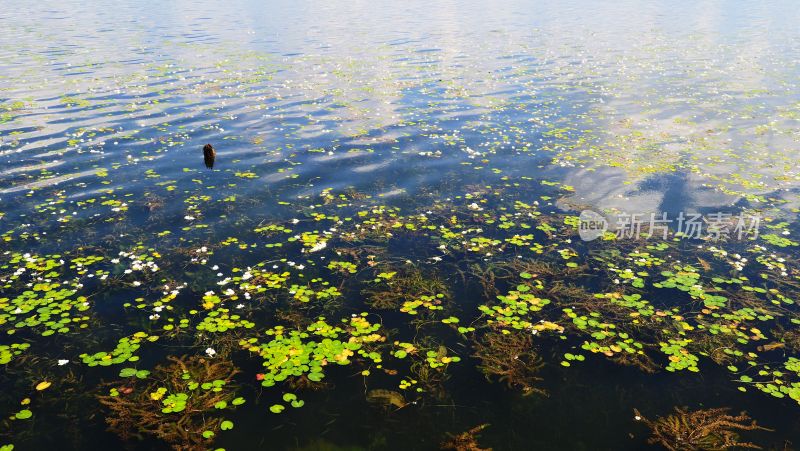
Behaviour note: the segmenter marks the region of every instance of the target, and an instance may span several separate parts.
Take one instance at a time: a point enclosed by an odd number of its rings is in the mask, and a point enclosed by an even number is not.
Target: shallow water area
[[[10,2],[0,20],[0,270],[0,451],[52,448],[377,450],[388,449],[666,449],[678,435],[700,450],[753,444],[766,449],[792,449],[800,440],[800,307],[800,194],[800,10],[792,1],[616,2],[514,0],[419,2],[193,1]],[[609,229],[584,240],[585,209],[609,220]],[[203,145],[211,143],[217,153],[211,168],[203,160]],[[692,216],[699,233],[685,233]]]

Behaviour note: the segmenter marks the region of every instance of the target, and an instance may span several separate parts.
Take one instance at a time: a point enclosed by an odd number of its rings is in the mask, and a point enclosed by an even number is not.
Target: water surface
[[[745,431],[746,440],[778,449],[800,440],[796,415],[800,392],[796,299],[800,298],[797,233],[800,136],[800,9],[793,1],[620,2],[562,1],[441,2],[133,1],[9,2],[0,20],[0,307],[2,405],[9,418],[26,409],[33,417],[4,420],[0,440],[19,449],[112,447],[169,448],[166,440],[146,434],[120,439],[104,420],[114,417],[98,399],[114,389],[131,398],[159,386],[157,365],[169,365],[168,356],[198,356],[228,363],[239,371],[227,384],[245,404],[207,411],[214,435],[196,449],[435,449],[450,436],[487,422],[479,443],[494,449],[640,449],[647,446],[648,429],[634,419],[634,407],[650,418],[668,415],[674,406],[742,410],[774,432]],[[743,214],[762,217],[759,237],[743,240],[580,240],[573,221],[584,208],[607,214]],[[278,328],[306,331],[322,315],[329,326],[346,324],[334,339],[359,345],[351,359],[324,363],[324,381],[308,381],[308,367],[268,388],[260,383],[271,367],[263,365]],[[480,347],[499,334],[535,338],[525,346],[542,360],[535,389],[483,373]],[[128,360],[100,365],[83,356],[110,351],[138,332],[146,336]],[[502,320],[486,312],[530,291],[535,299]],[[401,406],[369,402],[378,389],[401,395]],[[218,153],[212,169],[204,167],[201,148],[210,142]],[[180,413],[161,413],[161,397],[146,406],[169,423]],[[407,310],[424,296],[431,296],[436,309]],[[373,331],[364,334],[351,321],[363,313]],[[223,316],[238,315],[219,331],[205,326]],[[119,375],[125,367],[152,372],[141,378]],[[293,393],[306,404],[294,409],[283,394]],[[649,306],[620,300],[636,294]],[[284,279],[262,289],[269,274]],[[220,430],[223,418],[236,426]]]

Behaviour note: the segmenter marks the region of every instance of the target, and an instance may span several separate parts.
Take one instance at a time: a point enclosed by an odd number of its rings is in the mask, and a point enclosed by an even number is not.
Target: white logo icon
[[[591,241],[596,239],[604,234],[608,228],[608,222],[603,216],[596,212],[589,210],[583,210],[579,217],[579,235],[583,241]]]

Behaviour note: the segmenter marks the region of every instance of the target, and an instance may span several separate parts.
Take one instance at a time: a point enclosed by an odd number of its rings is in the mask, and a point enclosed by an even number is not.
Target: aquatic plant
[[[490,425],[488,424],[481,424],[456,435],[448,434],[449,438],[444,441],[440,444],[440,450],[463,451],[492,451],[492,448],[482,448],[478,442],[480,432]]]
[[[363,294],[367,297],[367,301],[372,307],[380,309],[400,309],[409,312],[426,303],[429,310],[435,310],[450,298],[448,286],[438,277],[427,275],[417,268],[403,268],[397,271],[389,271],[387,267],[385,271],[377,271],[384,268],[378,267],[374,281],[369,287],[363,290]]]
[[[386,408],[400,409],[408,405],[403,394],[395,391],[384,389],[371,389],[366,394],[366,398],[369,403]]]
[[[393,354],[396,358],[404,358],[407,354],[412,360],[409,369],[409,377],[401,380],[399,387],[402,391],[413,387],[415,392],[440,400],[446,398],[448,394],[443,384],[451,377],[448,371],[450,364],[461,362],[461,358],[457,355],[453,355],[447,347],[431,336],[427,336],[413,344],[399,343],[401,349]]]
[[[487,379],[495,378],[511,387],[522,390],[526,394],[536,393],[546,394],[545,390],[537,386],[543,380],[538,375],[539,371],[544,365],[543,360],[536,352],[533,337],[530,333],[515,331],[504,333],[493,331],[484,334],[475,345],[475,352],[473,356],[479,360],[478,368],[486,375]]]
[[[264,373],[259,373],[259,379],[264,387],[270,387],[291,377],[307,379],[312,382],[319,382],[325,377],[324,368],[328,365],[347,365],[351,363],[351,358],[360,358],[378,363],[382,361],[381,354],[370,348],[372,344],[384,342],[385,337],[377,333],[381,324],[372,324],[366,319],[367,313],[341,320],[341,327],[328,324],[323,316],[303,330],[288,330],[281,326],[277,326],[266,331],[266,335],[271,338],[267,341],[262,341],[255,337],[241,340],[239,345],[263,358]]]
[[[715,450],[737,448],[745,448],[760,449],[760,447],[752,443],[740,441],[738,431],[769,430],[758,425],[743,412],[735,416],[728,414],[729,409],[720,408],[690,411],[686,408],[675,407],[675,412],[669,415],[650,420],[642,416],[638,410],[633,409],[637,420],[642,422],[650,428],[652,436],[648,439],[648,443],[660,445],[671,451],[704,450]]]
[[[139,331],[128,337],[121,337],[114,349],[110,352],[100,351],[93,354],[84,353],[79,355],[83,362],[91,367],[96,366],[108,366],[114,364],[120,364],[126,362],[135,362],[140,359],[135,353],[140,347],[143,340],[150,342],[156,341],[160,337],[153,335],[149,335],[143,331]]]
[[[236,387],[232,384],[234,376],[239,372],[230,361],[220,358],[211,359],[197,356],[185,357],[168,357],[170,364],[157,366],[149,377],[136,371],[121,371],[121,376],[135,375],[137,377],[108,384],[111,388],[108,394],[98,396],[99,401],[109,410],[106,420],[110,430],[127,439],[142,434],[152,435],[164,441],[176,450],[195,450],[206,449],[219,431],[230,429],[234,425],[223,416],[225,410],[242,404],[245,400],[236,396]]]

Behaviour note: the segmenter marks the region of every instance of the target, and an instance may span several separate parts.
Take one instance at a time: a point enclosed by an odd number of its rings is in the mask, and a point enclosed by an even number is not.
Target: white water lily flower
[[[205,352],[209,357],[213,357],[216,353],[216,352],[212,347],[211,349],[210,347],[206,349]]]
[[[58,361],[58,365],[61,366],[68,364],[70,361],[67,359],[59,359]]]

